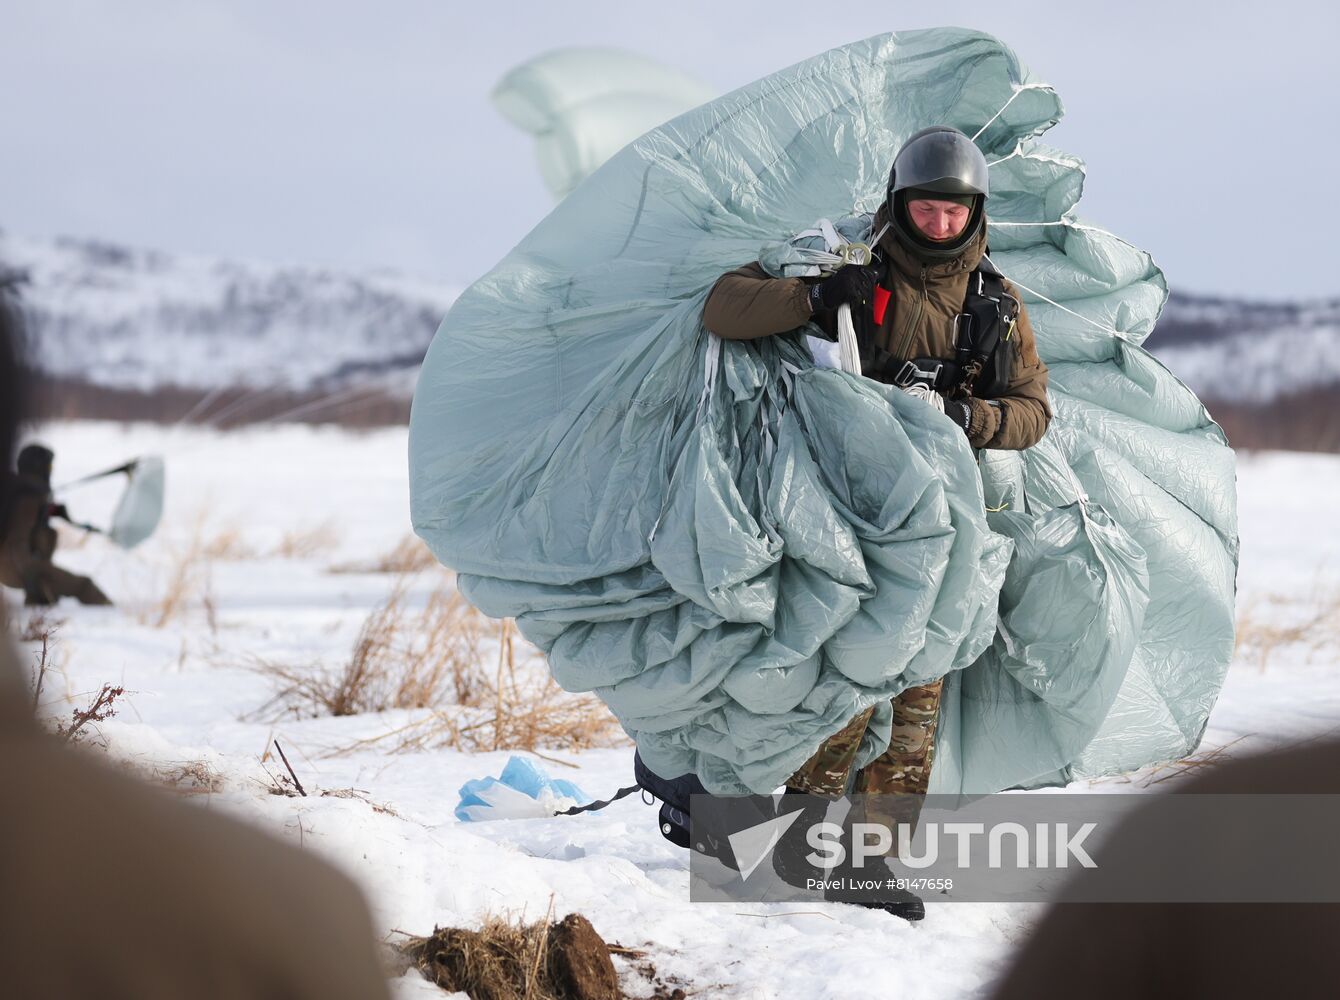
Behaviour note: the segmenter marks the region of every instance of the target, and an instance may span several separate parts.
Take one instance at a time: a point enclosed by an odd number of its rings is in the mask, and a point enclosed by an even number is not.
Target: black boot
[[[788,885],[802,889],[807,889],[809,880],[827,878],[825,871],[810,864],[805,858],[812,851],[806,840],[809,827],[823,820],[830,802],[820,797],[786,788],[782,797],[776,804],[776,815],[780,817],[800,811],[800,816],[792,822],[773,849],[772,863],[775,873]]]
[[[878,909],[911,922],[921,921],[925,915],[925,906],[921,898],[908,890],[885,885],[878,889],[852,889],[853,880],[882,880],[886,882],[895,877],[882,858],[875,864],[860,868],[852,865],[852,824],[862,819],[863,811],[860,806],[853,806],[844,825],[842,843],[845,851],[843,864],[833,869],[829,877],[830,882],[841,883],[845,888],[827,888],[824,894],[825,900],[846,903],[872,909]]]
[[[825,890],[824,897],[826,901],[841,902],[873,909],[878,909],[911,922],[921,921],[925,915],[925,906],[921,898],[908,890],[896,888],[881,888],[876,897],[866,892],[858,896],[850,890],[832,889]],[[884,875],[886,869],[881,871],[879,875]],[[833,877],[840,877],[835,872]]]

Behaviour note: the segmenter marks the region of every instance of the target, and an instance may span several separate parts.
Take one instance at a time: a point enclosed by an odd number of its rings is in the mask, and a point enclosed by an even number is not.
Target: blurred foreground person
[[[1042,1000],[1077,997],[1096,1000],[1158,996],[1236,998],[1335,996],[1340,986],[1340,903],[1065,903],[1064,896],[1046,913],[991,996],[995,1000]],[[1306,744],[1225,763],[1181,787],[1179,794],[1340,794],[1340,740]],[[1264,850],[1241,851],[1241,865],[1214,873],[1228,883],[1247,871],[1268,868],[1272,854],[1282,857],[1299,848],[1298,832],[1285,827]],[[1204,843],[1168,843],[1148,863],[1167,869],[1195,869],[1207,863]],[[1126,853],[1145,851],[1139,812],[1113,838],[1112,847]],[[1338,863],[1333,853],[1315,859],[1330,879]],[[1243,812],[1259,808],[1252,800],[1244,797]]]
[[[4,996],[25,998],[131,998],[149,1000],[207,997],[219,1000],[377,1000],[390,996],[378,962],[370,918],[360,891],[343,875],[314,857],[239,822],[187,804],[67,746],[42,731],[32,714],[32,697],[6,627],[4,607],[0,601],[0,896],[0,974]],[[0,296],[0,499],[12,499],[11,457],[19,415],[12,321]]]
[[[42,444],[29,444],[18,454],[16,478],[2,508],[3,537],[0,541],[0,585],[23,589],[27,606],[54,605],[61,597],[73,597],[83,604],[108,606],[112,602],[91,579],[57,567],[52,561],[57,543],[57,533],[50,523],[52,517],[70,518],[66,507],[53,501],[51,479],[54,453]]]

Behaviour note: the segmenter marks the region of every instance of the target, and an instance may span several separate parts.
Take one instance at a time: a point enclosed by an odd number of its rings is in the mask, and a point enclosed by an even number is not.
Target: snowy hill
[[[418,366],[436,328],[459,290],[408,275],[378,272],[352,273],[323,268],[244,262],[133,249],[104,242],[63,238],[44,240],[5,234],[0,235],[0,260],[18,276],[30,337],[30,362],[49,375],[114,388],[150,391],[166,386],[199,389],[226,387],[279,387],[301,391],[328,388]]]
[[[1263,403],[1305,391],[1340,385],[1340,354],[1333,347],[1340,335],[1340,300],[1293,303],[1266,303],[1174,293],[1146,346],[1203,399]]]
[[[407,398],[413,375],[435,330],[460,289],[423,278],[388,272],[355,273],[315,267],[226,260],[134,249],[104,242],[64,238],[48,240],[0,234],[0,260],[21,276],[35,365],[54,378],[114,389],[153,392],[163,389],[276,388],[314,394],[376,378]],[[1232,410],[1340,386],[1340,356],[1329,347],[1340,334],[1340,300],[1296,303],[1264,303],[1175,292],[1147,346],[1207,402],[1217,417]]]

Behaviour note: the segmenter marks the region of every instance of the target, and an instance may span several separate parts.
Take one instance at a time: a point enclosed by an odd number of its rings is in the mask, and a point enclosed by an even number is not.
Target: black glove
[[[944,413],[967,434],[971,416],[971,406],[966,400],[946,400],[944,404]]]
[[[69,521],[71,517],[65,504],[52,503],[48,505],[47,516],[60,518]]]
[[[876,266],[847,264],[828,278],[811,286],[809,290],[809,299],[812,310],[834,310],[843,304],[859,304],[871,299],[880,271]]]

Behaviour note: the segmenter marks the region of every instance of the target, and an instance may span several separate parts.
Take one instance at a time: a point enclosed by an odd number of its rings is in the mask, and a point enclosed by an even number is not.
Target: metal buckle
[[[901,388],[916,382],[924,382],[934,389],[943,368],[943,363],[937,362],[933,369],[927,370],[919,368],[914,361],[908,360],[898,372],[893,383]]]
[[[842,260],[843,264],[866,265],[870,264],[873,259],[873,252],[868,244],[857,242],[843,244],[837,248],[837,254]]]

